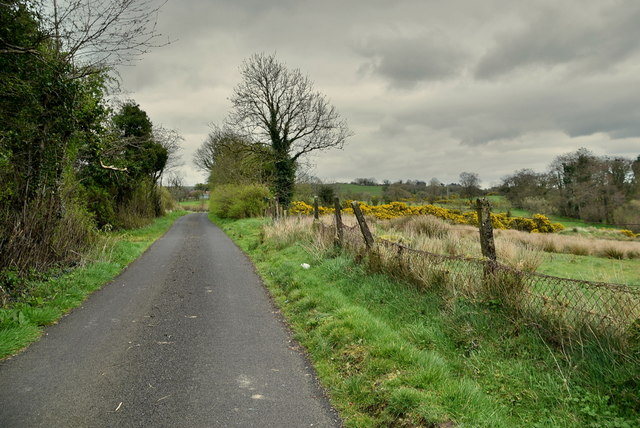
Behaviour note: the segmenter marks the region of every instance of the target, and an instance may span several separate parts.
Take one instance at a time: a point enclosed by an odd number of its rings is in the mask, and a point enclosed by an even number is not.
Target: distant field
[[[548,215],[545,213],[540,213],[546,215],[551,221],[563,224],[566,228],[581,227],[609,228],[618,229],[621,227],[598,223],[590,223],[577,219],[552,215]],[[510,206],[510,204],[504,196],[494,195],[486,197],[491,202],[494,212],[505,212]],[[530,217],[536,213],[531,211],[520,209],[511,208],[509,210],[512,216],[517,217]]]
[[[619,260],[588,256],[580,256],[568,254],[546,254],[544,261],[537,270],[538,273],[554,276],[583,280],[640,286],[640,259],[624,260]]]
[[[605,224],[597,223],[588,223],[581,220],[572,218],[551,215],[547,215],[552,222],[560,223],[567,228],[579,227],[584,228],[588,227],[601,228],[616,229],[620,229],[620,227]],[[534,213],[530,211],[526,210],[514,209],[510,210],[512,216],[525,217],[531,217]]]
[[[183,201],[179,202],[179,205],[183,208],[187,210],[196,211],[208,211],[209,204],[208,200],[193,200],[189,201]]]
[[[340,196],[351,193],[362,193],[367,194],[370,196],[374,196],[381,197],[383,192],[383,185],[377,185],[367,186],[345,183],[336,183],[335,185]]]

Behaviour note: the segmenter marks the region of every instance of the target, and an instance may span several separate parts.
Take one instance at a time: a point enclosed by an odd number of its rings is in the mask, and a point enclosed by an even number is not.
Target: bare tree
[[[478,195],[480,191],[479,187],[480,181],[478,173],[465,172],[461,172],[459,177],[460,179],[460,185],[462,186],[464,195],[462,196],[471,197]]]
[[[161,145],[167,150],[167,160],[160,177],[161,181],[165,176],[174,172],[180,167],[184,165],[180,154],[179,153],[182,148],[181,144],[184,139],[177,130],[164,128],[163,126],[154,126],[152,131],[154,140]]]
[[[212,125],[212,129],[205,140],[196,151],[193,158],[193,163],[200,172],[209,174],[214,166],[216,155],[219,153],[223,146],[233,146],[233,142],[242,138],[233,132],[215,125]]]
[[[169,41],[161,41],[161,35],[156,31],[158,12],[166,1],[162,0],[34,0],[33,4],[43,22],[44,31],[48,32],[56,44],[56,51],[68,62],[73,62],[76,67],[76,74],[80,76],[104,70],[117,65],[129,63],[136,57],[145,53],[151,48],[165,45]]]
[[[171,172],[173,173],[168,174],[166,187],[174,200],[179,202],[185,200],[187,196],[188,191],[184,185],[184,179],[182,175],[176,172]]]
[[[302,156],[313,151],[342,147],[347,137],[351,134],[345,121],[341,119],[335,108],[331,105],[324,95],[314,90],[312,81],[297,69],[290,70],[273,55],[255,54],[243,63],[240,70],[242,81],[235,89],[231,99],[233,110],[228,119],[228,124],[257,143],[268,146],[272,150],[276,177],[274,185],[276,195],[282,205],[287,206],[290,202],[293,193],[297,161]]]

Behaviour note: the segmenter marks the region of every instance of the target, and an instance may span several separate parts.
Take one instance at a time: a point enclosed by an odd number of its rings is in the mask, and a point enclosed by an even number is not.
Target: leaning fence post
[[[339,248],[343,246],[344,235],[342,219],[341,214],[341,207],[339,198],[335,196],[334,201],[335,211],[336,233],[337,240],[336,243]]]
[[[367,249],[371,249],[374,245],[374,239],[372,234],[366,222],[359,205],[358,201],[352,201],[352,207],[357,220],[364,238],[365,244]]]
[[[497,259],[492,226],[490,204],[486,198],[477,199],[476,204],[476,209],[478,218],[482,255],[487,258],[492,262],[496,262]]]

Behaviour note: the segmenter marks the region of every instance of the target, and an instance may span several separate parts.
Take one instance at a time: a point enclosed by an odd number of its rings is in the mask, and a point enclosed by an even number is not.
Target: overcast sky
[[[185,164],[181,171],[188,185],[207,180],[192,165],[193,152],[205,139],[211,123],[221,124],[230,109],[229,97],[239,81],[238,69],[243,60],[255,53],[273,53],[290,68],[298,68],[315,82],[316,89],[328,96],[354,133],[342,150],[323,151],[311,159],[315,165],[311,173],[326,181],[347,181],[359,177],[374,177],[379,180],[418,179],[427,181],[434,177],[446,183],[457,181],[461,171],[478,172],[483,188],[499,182],[501,177],[526,167],[542,173],[556,156],[585,146],[596,154],[636,158],[640,153],[640,1],[500,0],[347,0],[168,0],[159,17],[159,31],[176,42],[148,53],[135,66],[121,69],[122,85],[158,125],[178,130],[185,138],[182,154]]]

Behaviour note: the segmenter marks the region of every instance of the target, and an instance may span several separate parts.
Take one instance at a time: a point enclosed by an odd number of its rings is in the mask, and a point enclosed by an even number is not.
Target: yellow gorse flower
[[[417,215],[431,215],[458,224],[478,225],[477,213],[472,211],[465,212],[458,210],[445,208],[432,205],[410,206],[403,202],[392,202],[388,204],[378,205],[359,204],[363,214],[372,216],[378,219],[391,219],[399,217]],[[565,229],[560,223],[553,223],[545,216],[541,214],[534,214],[532,218],[516,217],[509,217],[503,213],[491,214],[492,224],[495,229],[513,229],[535,233],[552,233]],[[292,202],[289,214],[311,215],[313,211],[313,206],[301,201]],[[320,206],[319,214],[330,214],[334,212],[334,208]],[[346,202],[343,204],[345,213],[353,213],[353,209]]]

